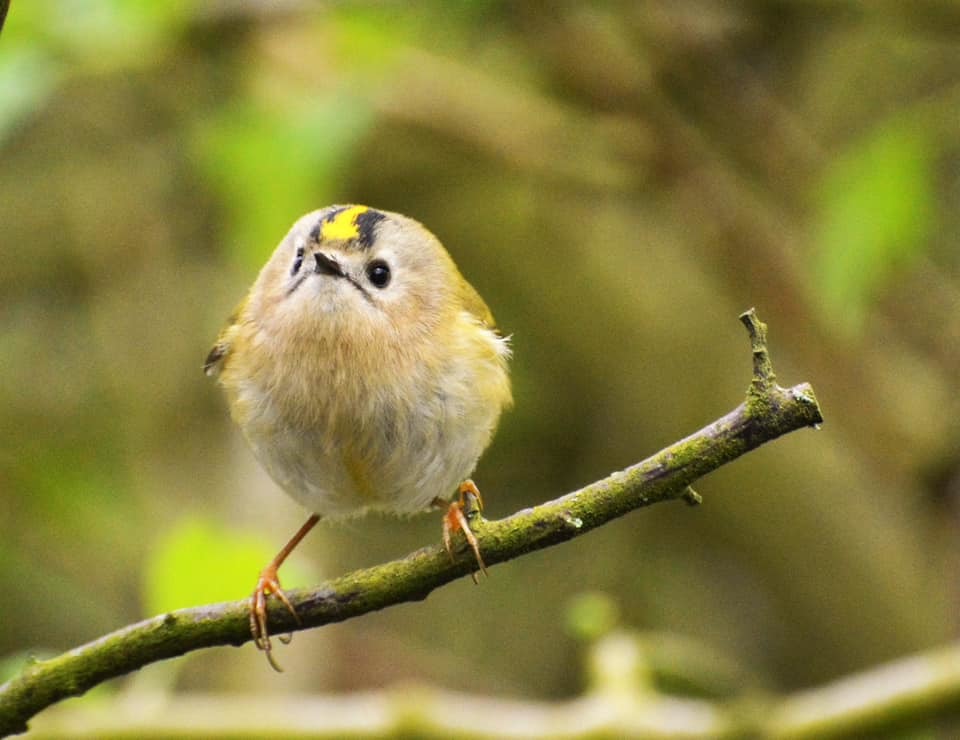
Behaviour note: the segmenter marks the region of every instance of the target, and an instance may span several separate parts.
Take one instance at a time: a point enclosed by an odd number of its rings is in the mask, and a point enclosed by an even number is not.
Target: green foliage
[[[860,331],[874,303],[885,288],[924,251],[932,223],[934,206],[933,158],[934,147],[927,132],[915,123],[895,118],[877,127],[829,166],[818,191],[819,211],[815,242],[817,249],[812,265],[813,277],[811,288],[820,300],[819,305],[832,326],[851,332]]]
[[[292,222],[291,213],[300,214],[337,199],[349,177],[348,165],[357,145],[368,129],[372,120],[369,105],[359,98],[345,93],[281,107],[252,99],[227,108],[198,126],[194,140],[200,172],[218,195],[225,210],[230,229],[230,253],[248,273],[260,266]]]
[[[0,143],[16,125],[39,106],[54,89],[59,79],[57,66],[44,55],[28,48],[20,48],[0,56]]]
[[[57,86],[72,76],[107,73],[119,68],[128,69],[152,64],[194,13],[190,0],[170,0],[158,3],[151,0],[92,0],[86,1],[30,0],[16,3],[10,10],[0,45],[0,142],[28,115],[39,108],[56,91]]]
[[[159,3],[148,0],[33,0],[12,4],[3,41],[26,42],[39,45],[65,63],[80,63],[80,71],[95,69],[105,70],[120,65],[127,66],[148,62],[157,48],[169,43],[175,34],[195,13],[194,4],[187,0],[169,0]]]
[[[263,537],[253,534],[241,534],[216,523],[193,516],[187,516],[161,535],[158,541],[152,544],[144,572],[143,603],[147,615],[154,615],[201,604],[245,598],[253,591],[257,575],[273,556]],[[309,582],[307,572],[294,560],[283,567],[284,584],[292,586]]]
[[[589,642],[598,639],[609,632],[617,626],[620,618],[618,605],[610,595],[602,592],[592,591],[578,594],[568,603],[565,615],[566,628],[568,633],[580,640]]]

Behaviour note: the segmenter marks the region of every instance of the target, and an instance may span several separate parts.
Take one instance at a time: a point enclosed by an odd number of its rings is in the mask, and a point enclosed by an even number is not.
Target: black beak
[[[313,253],[316,263],[315,272],[319,274],[325,274],[337,277],[345,277],[340,265],[337,261],[318,251]]]

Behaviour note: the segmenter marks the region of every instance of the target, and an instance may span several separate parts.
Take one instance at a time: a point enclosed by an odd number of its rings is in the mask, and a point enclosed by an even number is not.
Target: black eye
[[[382,260],[375,260],[366,265],[366,275],[372,285],[379,289],[383,289],[389,284],[391,277],[391,272],[387,263]]]
[[[291,270],[291,275],[296,275],[302,265],[305,251],[303,247],[298,247],[296,251],[295,258]]]

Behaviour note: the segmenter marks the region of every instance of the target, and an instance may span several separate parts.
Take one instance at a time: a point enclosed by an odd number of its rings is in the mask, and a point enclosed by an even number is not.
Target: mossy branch
[[[488,567],[574,538],[640,507],[677,499],[696,504],[700,497],[688,487],[693,481],[768,441],[795,430],[821,424],[822,416],[809,383],[786,389],[776,385],[765,342],[766,328],[751,310],[740,316],[752,338],[754,373],[746,401],[721,419],[641,462],[569,494],[497,521],[474,517],[470,522]],[[103,681],[131,672],[145,665],[207,647],[242,644],[250,640],[248,599],[175,611],[133,624],[51,659],[32,662],[19,675],[0,687],[0,736],[26,731],[29,718],[62,699],[82,694]],[[294,631],[341,621],[396,604],[424,599],[434,589],[472,572],[477,565],[471,552],[462,550],[453,561],[439,545],[425,547],[399,560],[351,573],[313,588],[287,592],[303,621],[299,626],[279,604],[270,605],[270,626],[274,632]]]

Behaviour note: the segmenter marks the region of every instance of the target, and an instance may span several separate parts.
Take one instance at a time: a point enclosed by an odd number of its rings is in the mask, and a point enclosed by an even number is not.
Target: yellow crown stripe
[[[320,240],[348,240],[358,238],[360,234],[357,222],[359,216],[370,209],[366,206],[352,206],[337,213],[328,221],[324,221],[321,227]]]

